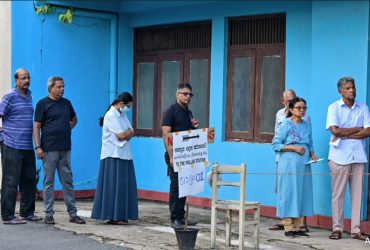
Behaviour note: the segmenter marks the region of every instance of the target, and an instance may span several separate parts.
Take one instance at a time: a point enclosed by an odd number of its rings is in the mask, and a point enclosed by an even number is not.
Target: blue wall
[[[212,20],[211,74],[210,85],[210,126],[216,128],[216,142],[209,146],[209,162],[232,164],[247,163],[248,168],[247,187],[247,199],[261,201],[262,205],[275,206],[275,157],[269,144],[230,142],[224,141],[226,99],[227,17],[286,12],[287,21],[286,52],[286,87],[295,89],[297,93],[308,101],[309,113],[312,119],[315,151],[318,156],[327,158],[329,134],[325,129],[327,106],[339,98],[336,88],[336,82],[342,75],[351,75],[355,78],[358,91],[357,99],[363,101],[369,100],[368,71],[369,1],[358,1],[220,1],[193,5],[171,4],[161,3],[162,9],[149,10],[139,5],[126,4],[114,5],[120,13],[118,20],[118,72],[117,91],[132,91],[133,73],[133,29],[136,27],[204,20]],[[52,74],[59,74],[66,77],[66,96],[72,100],[79,115],[80,122],[73,135],[73,149],[74,177],[76,181],[84,181],[95,177],[97,173],[100,147],[100,130],[96,125],[96,118],[103,113],[111,95],[115,92],[112,82],[112,67],[115,67],[111,47],[114,30],[109,24],[113,18],[93,17],[101,28],[88,32],[88,25],[74,26],[65,26],[53,20],[49,29],[44,28],[42,36],[40,17],[34,14],[30,2],[12,2],[13,70],[21,66],[29,69],[32,77],[32,88],[36,100],[46,95],[46,78]],[[166,166],[163,159],[164,149],[162,138],[151,138],[137,137],[132,139],[135,167],[139,189],[167,192],[169,187]],[[331,215],[331,189],[327,162],[323,161],[312,166],[314,175],[314,198],[315,214]],[[95,181],[77,187],[79,189],[95,188]],[[197,196],[202,197],[211,197],[210,189],[207,185],[205,191]],[[86,69],[85,58],[78,55],[83,55],[94,63]],[[347,198],[345,213],[349,218],[349,203]],[[78,1],[73,2],[80,7],[90,7]],[[114,10],[114,8],[100,7],[95,3],[94,8]],[[225,197],[233,198],[232,192],[226,192]],[[41,62],[40,47],[49,53],[44,52]],[[52,22],[49,16],[44,23]],[[83,85],[74,85],[75,82]],[[83,21],[89,23],[90,19]]]
[[[111,23],[116,17],[112,15],[76,12],[72,25],[66,25],[59,22],[57,15],[58,11],[48,16],[36,15],[32,5],[32,1],[14,1],[12,5],[12,69],[13,73],[18,67],[23,67],[29,70],[31,77],[31,89],[33,93],[34,104],[42,98],[48,95],[46,82],[48,77],[54,75],[62,76],[65,81],[65,97],[71,100],[77,114],[78,122],[72,134],[72,165],[76,189],[94,189],[96,185],[96,179],[99,162],[101,139],[101,129],[98,125],[98,117],[103,114],[110,102],[111,87],[111,71],[116,68],[116,62],[111,62],[111,53],[112,48],[111,37]],[[38,188],[42,188],[42,174]],[[37,166],[42,167],[42,162],[38,161]],[[56,189],[61,189],[58,181]]]

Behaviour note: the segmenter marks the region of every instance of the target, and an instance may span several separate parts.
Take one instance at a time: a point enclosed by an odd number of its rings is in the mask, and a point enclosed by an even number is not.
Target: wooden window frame
[[[136,101],[133,102],[133,126],[135,129],[135,134],[145,136],[155,136],[156,126],[156,120],[157,106],[155,105],[156,101],[156,97],[158,93],[158,89],[156,87],[157,80],[158,64],[157,57],[152,55],[140,55],[135,57],[134,62],[134,75],[133,92],[134,100],[138,100],[137,77],[137,67],[139,63],[154,63],[154,72],[153,81],[154,79],[153,88],[153,97],[154,95],[153,102],[153,128],[151,129],[146,129],[138,128],[138,102]]]
[[[162,62],[168,60],[181,60],[181,69],[180,82],[190,82],[190,60],[195,59],[208,59],[208,76],[207,89],[208,95],[204,98],[207,98],[206,116],[207,128],[209,125],[209,120],[210,106],[209,102],[210,98],[210,49],[189,49],[189,50],[166,52],[144,52],[135,54],[134,59],[134,75],[133,90],[134,100],[138,100],[137,81],[137,69],[138,63],[147,62],[151,62],[155,63],[153,99],[153,129],[143,129],[137,128],[138,111],[137,106],[139,104],[134,101],[133,110],[133,126],[135,130],[135,135],[146,137],[162,137],[161,120],[162,122],[162,93],[163,89],[162,82]],[[173,93],[174,101],[176,97],[174,92]]]
[[[272,133],[261,133],[261,127],[262,118],[261,116],[263,87],[262,78],[262,62],[263,56],[275,55],[278,54],[282,57],[283,67],[282,71],[281,88],[284,89],[285,85],[285,44],[275,44],[273,45],[256,45],[238,46],[233,48],[229,48],[227,79],[227,86],[226,129],[226,140],[233,141],[244,141],[253,142],[268,143],[272,141],[274,134]],[[237,132],[232,131],[232,114],[233,78],[233,62],[235,57],[251,56],[255,59],[252,70],[251,92],[253,96],[250,97],[249,104],[249,111],[251,115],[249,118],[250,122],[249,126],[251,130],[244,132],[241,131]],[[275,101],[280,103],[280,99]]]

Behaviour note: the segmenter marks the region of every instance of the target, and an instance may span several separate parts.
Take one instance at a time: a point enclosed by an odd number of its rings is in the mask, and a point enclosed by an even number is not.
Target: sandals
[[[284,225],[283,225],[279,223],[276,224],[271,227],[269,227],[269,230],[284,230]]]
[[[358,233],[353,233],[351,234],[351,238],[352,238],[365,241],[365,240],[369,239],[367,238],[369,237],[364,234],[360,232]]]
[[[302,225],[304,226],[300,226],[300,231],[305,232],[305,233],[309,232],[309,230],[307,226],[308,225]]]
[[[80,216],[74,215],[76,216],[70,217],[69,221],[70,223],[81,224],[86,224],[86,221],[79,217]]]
[[[330,234],[329,239],[336,240],[338,240],[342,238],[342,232],[338,230],[334,231],[333,231],[331,235]],[[352,235],[351,236],[352,238]]]
[[[53,216],[46,216],[44,219],[44,223],[47,224],[54,225],[55,223]]]
[[[14,218],[10,220],[5,220],[4,219],[3,224],[8,225],[15,225],[20,224],[24,224],[28,223],[26,221],[19,218]]]
[[[116,221],[110,220],[106,222],[108,223],[106,224],[117,225],[128,225],[128,221],[126,220],[122,220]]]

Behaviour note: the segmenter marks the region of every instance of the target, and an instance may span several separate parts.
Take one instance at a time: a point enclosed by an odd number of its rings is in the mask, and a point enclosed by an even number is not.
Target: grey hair
[[[18,78],[18,74],[20,71],[24,71],[28,73],[29,75],[29,72],[24,68],[20,68],[16,70],[14,74],[14,79],[17,80]]]
[[[47,83],[48,90],[49,92],[51,88],[55,86],[56,81],[63,81],[65,80],[61,77],[57,76],[51,76],[53,77],[49,77]]]
[[[294,90],[292,89],[286,89],[283,93],[283,95],[286,94],[291,93],[295,98],[296,96],[296,94]]]
[[[344,84],[348,83],[346,82],[352,82],[355,86],[355,81],[353,77],[347,76],[343,77],[338,80],[337,86],[338,90],[340,90]]]

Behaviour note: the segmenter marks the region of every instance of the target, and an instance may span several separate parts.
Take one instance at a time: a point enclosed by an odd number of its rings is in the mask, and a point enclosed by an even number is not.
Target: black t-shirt
[[[192,113],[188,108],[185,108],[181,107],[177,102],[173,104],[165,111],[164,112],[162,120],[162,126],[170,126],[171,128],[171,132],[185,131],[188,130],[193,129],[192,123],[191,120],[193,118]]]
[[[181,107],[176,101],[176,103],[171,105],[164,113],[162,119],[162,126],[170,126],[171,128],[171,132],[188,131],[186,130],[195,129],[192,125],[191,119],[193,118],[192,112],[187,108],[185,108]],[[166,163],[169,164],[169,157],[167,152],[166,150],[165,155]]]
[[[76,114],[71,103],[68,99],[62,98],[57,101],[47,97],[42,99],[37,103],[35,111],[34,121],[41,123],[41,146],[44,151],[67,151],[71,150],[71,131],[70,122],[72,118],[76,116]]]

